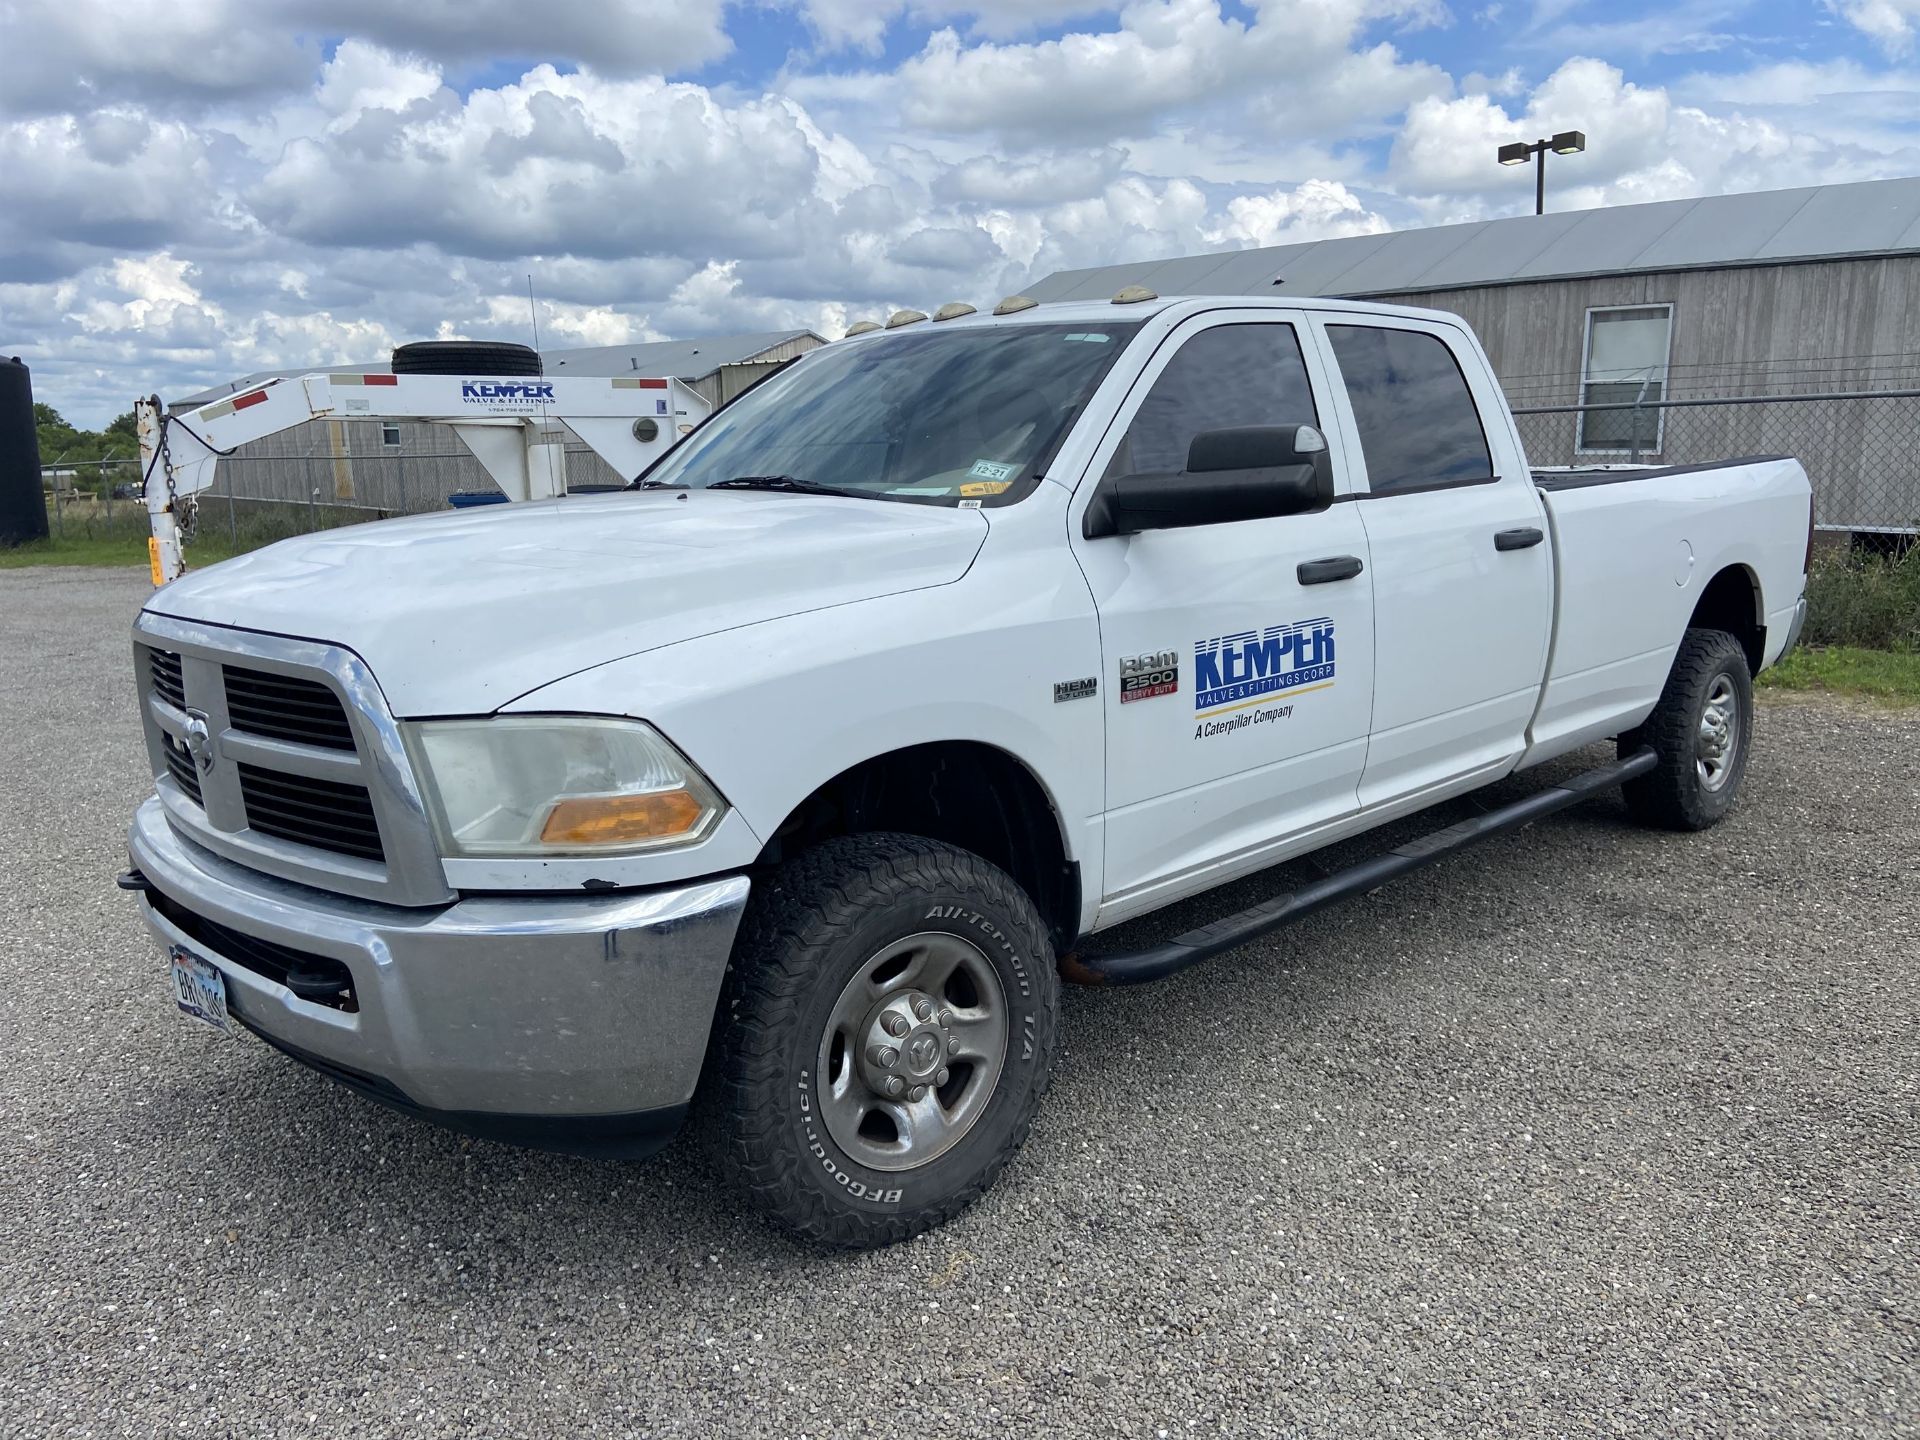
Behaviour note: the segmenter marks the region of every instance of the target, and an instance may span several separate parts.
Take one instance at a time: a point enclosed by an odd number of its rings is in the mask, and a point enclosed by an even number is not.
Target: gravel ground
[[[1742,808],[1710,836],[1680,838],[1635,830],[1608,796],[1154,988],[1067,995],[1060,1074],[1027,1149],[984,1203],[944,1230],[884,1253],[850,1257],[803,1252],[744,1215],[688,1146],[643,1165],[592,1164],[466,1141],[380,1110],[250,1042],[230,1043],[177,1019],[131,900],[113,890],[125,820],[145,790],[125,631],[146,587],[138,572],[0,571],[0,753],[8,786],[0,973],[0,1433],[25,1436],[284,1433],[530,1436],[653,1434],[1915,1435],[1920,1434],[1919,1085],[1919,713],[1769,699]]]

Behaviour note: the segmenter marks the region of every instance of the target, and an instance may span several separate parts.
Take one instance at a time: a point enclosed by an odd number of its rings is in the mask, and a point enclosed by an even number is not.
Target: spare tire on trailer
[[[514,343],[458,340],[451,341],[414,342],[397,347],[391,354],[391,370],[396,375],[537,376],[543,375],[543,364],[538,352],[529,347]]]

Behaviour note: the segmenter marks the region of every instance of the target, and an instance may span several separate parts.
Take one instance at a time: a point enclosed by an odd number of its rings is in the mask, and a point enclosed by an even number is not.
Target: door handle
[[[1324,558],[1298,564],[1296,572],[1298,581],[1302,586],[1333,582],[1352,578],[1362,573],[1364,566],[1358,557],[1349,555]]]
[[[1497,532],[1494,538],[1495,549],[1502,552],[1529,548],[1541,543],[1544,538],[1543,531],[1537,527],[1522,527]]]

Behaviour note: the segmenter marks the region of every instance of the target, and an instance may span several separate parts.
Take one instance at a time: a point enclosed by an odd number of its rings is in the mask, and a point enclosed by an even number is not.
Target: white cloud
[[[1873,39],[1890,54],[1904,57],[1912,48],[1916,28],[1920,26],[1920,0],[1842,0],[1836,5],[1830,1],[1830,8],[1835,8],[1851,24]]]
[[[1291,190],[1277,189],[1261,194],[1238,196],[1227,203],[1227,222],[1207,232],[1209,242],[1218,246],[1267,246],[1350,235],[1380,233],[1390,228],[1384,218],[1370,211],[1346,186],[1335,182],[1313,180]]]
[[[801,8],[813,30],[831,47],[849,47],[876,53],[888,28],[903,17],[934,22],[965,18],[972,33],[1000,39],[1065,21],[1109,14],[1119,7],[1113,0],[803,0]]]
[[[1261,6],[1252,25],[1224,14],[1217,0],[1133,0],[1120,13],[1118,30],[1022,44],[967,44],[953,28],[937,31],[897,75],[901,111],[912,124],[940,133],[998,133],[1025,142],[1135,135],[1151,131],[1168,112],[1191,106],[1211,106],[1256,94],[1268,129],[1290,130],[1360,120],[1382,123],[1416,96],[1446,87],[1443,74],[1433,66],[1404,62],[1388,43],[1352,48],[1367,22],[1388,17],[1421,23],[1433,15],[1427,0],[1313,0]]]
[[[523,0],[286,0],[267,6],[256,0],[172,0],[158,13],[132,9],[122,0],[0,0],[0,112],[45,113],[124,100],[169,109],[288,93],[304,85],[321,59],[321,37],[348,35],[377,47],[467,66],[506,58],[580,64],[607,75],[677,74],[721,59],[732,47],[723,25],[724,0],[621,0],[618,5],[553,3],[531,12]]]

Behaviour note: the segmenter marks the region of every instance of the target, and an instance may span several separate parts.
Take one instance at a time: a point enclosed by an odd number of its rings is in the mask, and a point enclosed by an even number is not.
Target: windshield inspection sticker
[[[1121,658],[1119,664],[1120,686],[1119,703],[1125,704],[1176,693],[1178,689],[1178,653],[1168,650]]]
[[[1012,462],[997,462],[985,459],[978,459],[966,473],[973,478],[987,481],[1010,482],[1018,469],[1017,464]]]
[[[959,492],[961,495],[975,497],[1001,494],[1011,488],[1011,481],[976,481],[961,484]]]
[[[1204,723],[1196,727],[1195,739],[1230,734],[1252,725],[1288,719],[1293,705],[1266,704],[1266,697],[1285,694],[1287,699],[1335,684],[1335,626],[1329,616],[1314,619],[1269,627],[1259,632],[1241,632],[1195,642],[1195,712]]]

